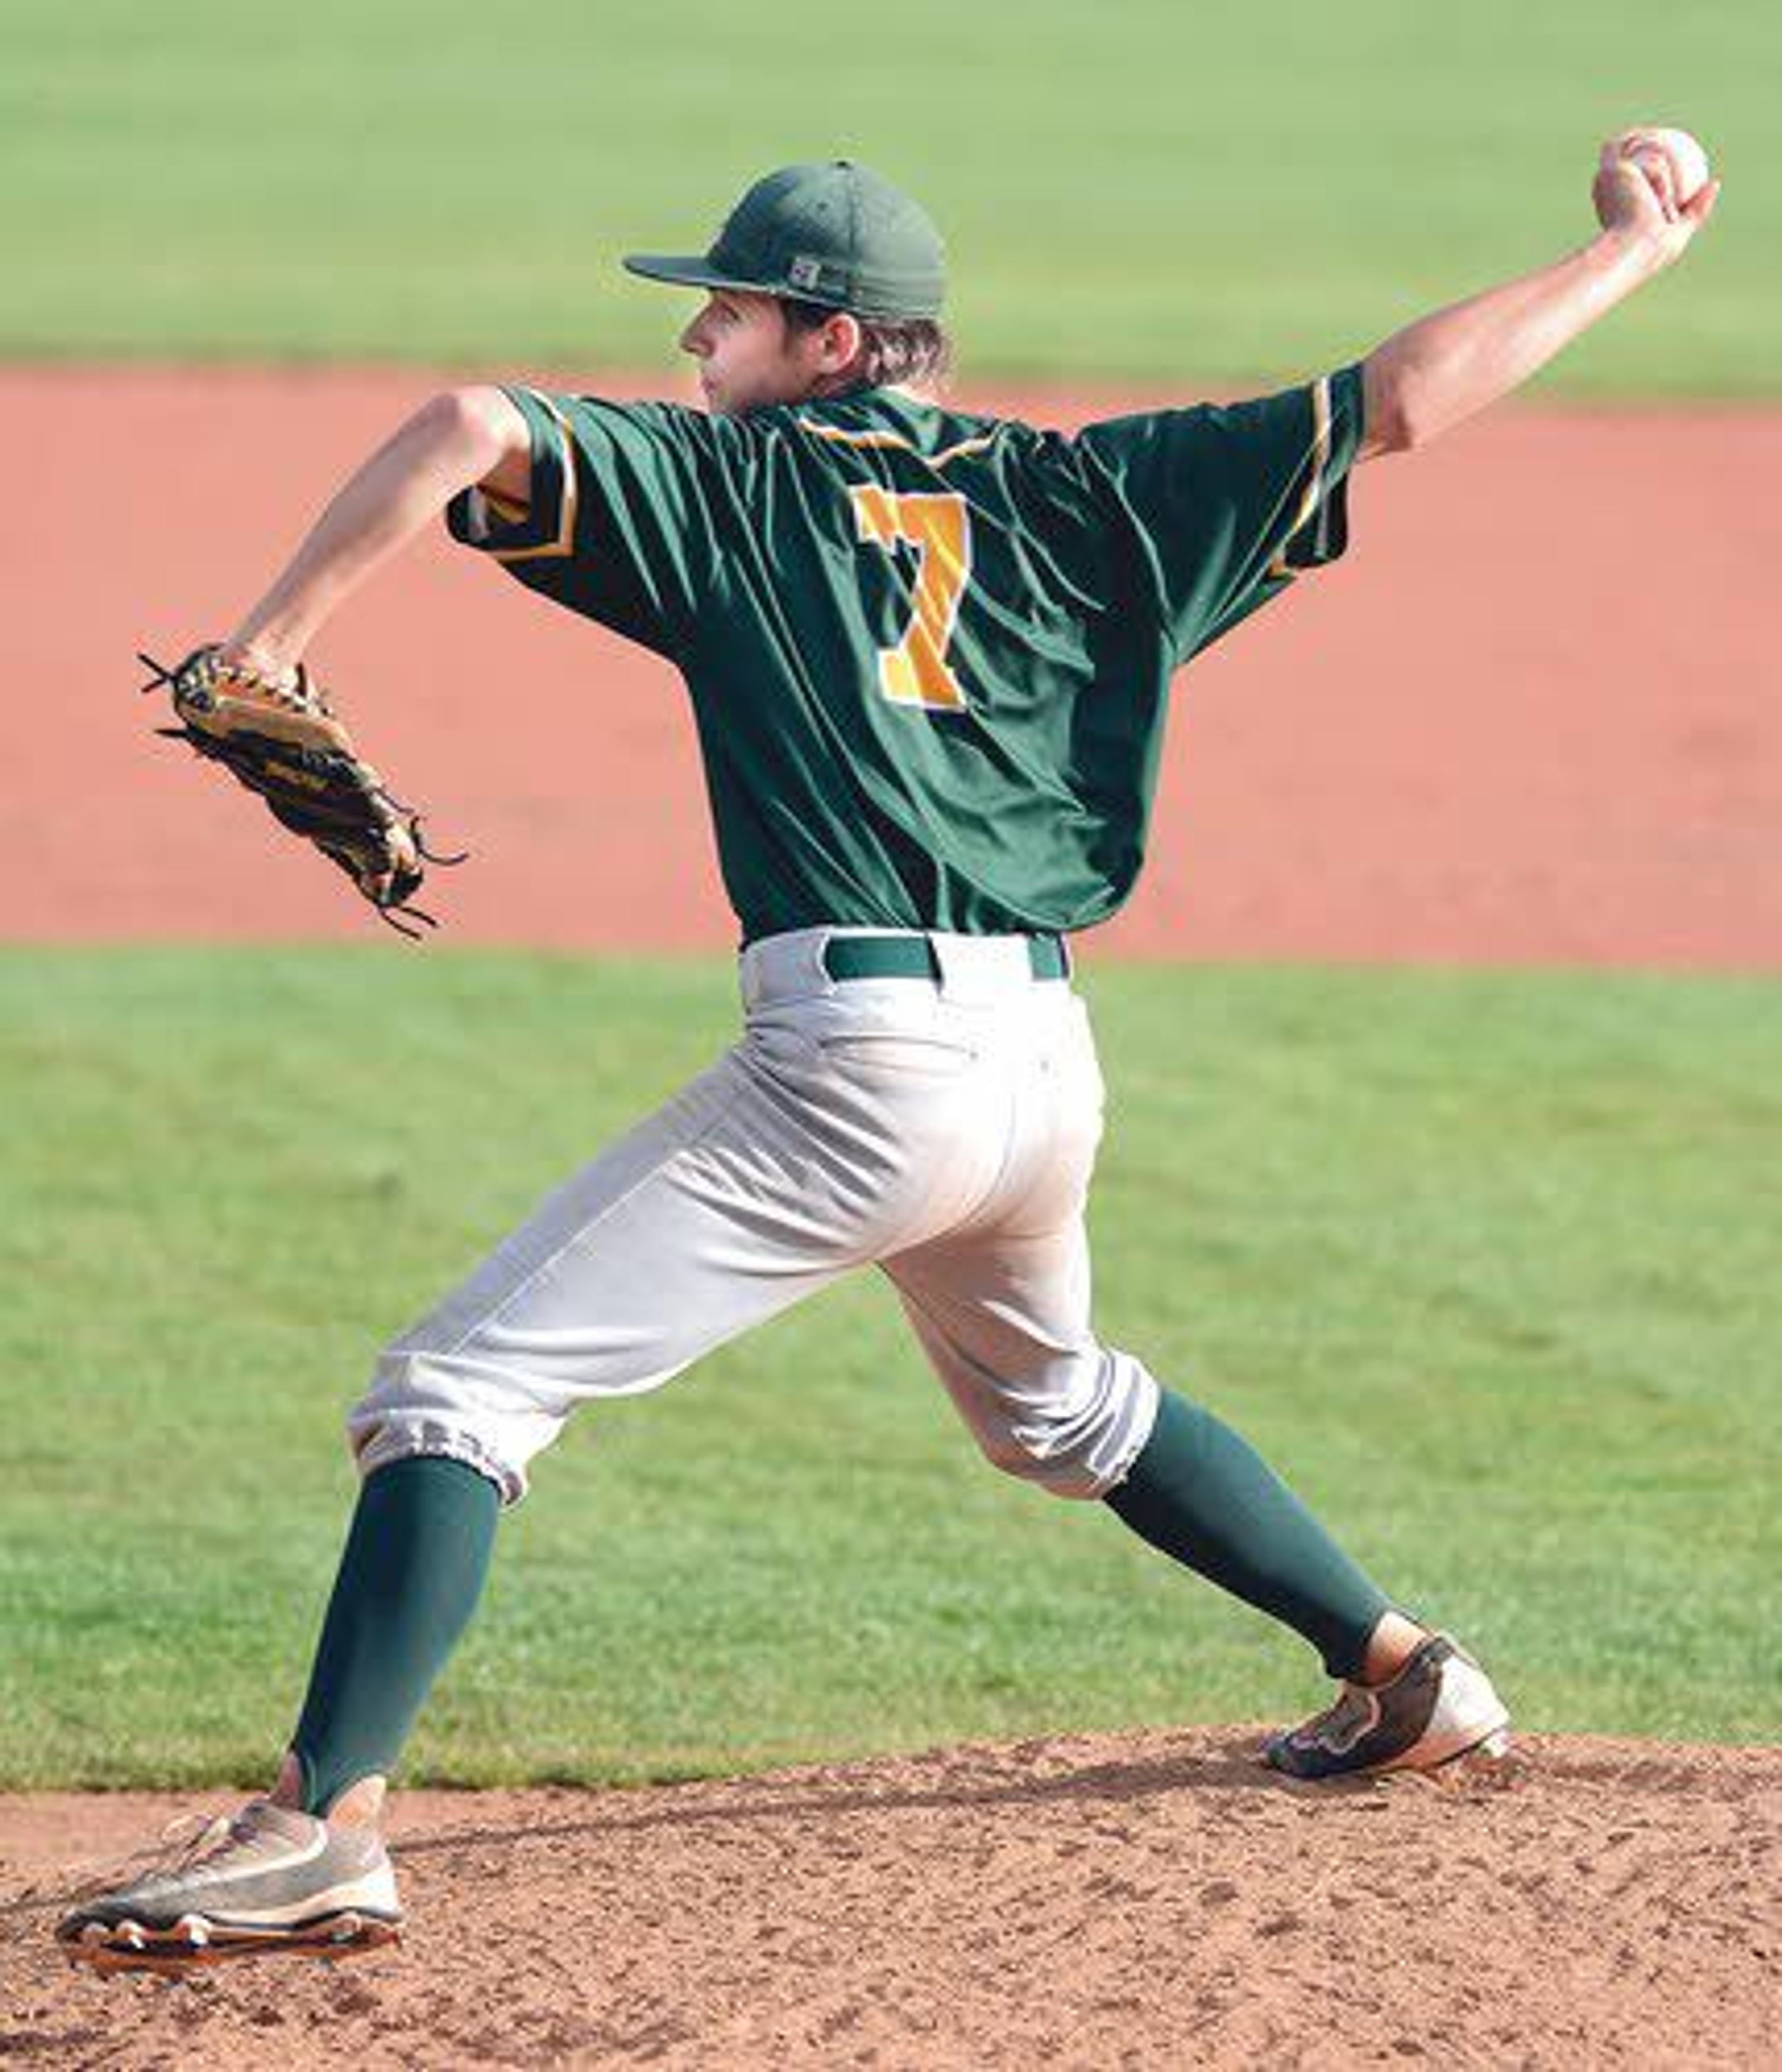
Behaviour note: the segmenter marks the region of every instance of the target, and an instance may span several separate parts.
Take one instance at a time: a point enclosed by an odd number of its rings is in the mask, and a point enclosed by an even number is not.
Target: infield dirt
[[[0,1801],[0,2053],[25,2062],[132,2067],[655,2065],[670,2068],[1344,2066],[1410,2061],[1453,2066],[1755,2066],[1782,2062],[1782,1752],[1533,1737],[1494,1770],[1338,1787],[1294,1786],[1257,1768],[1254,1733],[1225,1729],[959,1747],[907,1758],[634,1791],[410,1794],[399,1799],[395,1851],[411,1922],[402,1948],[332,1965],[291,1959],[241,1962],[177,1983],[70,1971],[48,1938],[71,1873],[141,1843],[183,1807],[142,1796]]]
[[[1204,657],[1179,688],[1146,879],[1125,915],[1088,939],[1089,954],[1776,968],[1782,961],[1782,713],[1768,624],[1782,412],[1503,410],[1429,450],[1364,468],[1352,490],[1353,549]],[[0,938],[373,938],[377,926],[332,872],[150,732],[164,714],[134,697],[138,647],[166,656],[233,625],[345,472],[444,378],[416,370],[365,374],[100,369],[0,374],[0,418],[29,454],[54,430],[56,459],[0,508],[0,553],[10,571],[6,655],[19,695],[0,705]],[[340,694],[364,751],[472,862],[429,888],[451,939],[578,948],[727,947],[735,935],[718,888],[687,704],[669,666],[534,599],[439,533],[381,574],[326,631],[313,659]],[[961,401],[1068,425],[1117,401],[966,393]]]

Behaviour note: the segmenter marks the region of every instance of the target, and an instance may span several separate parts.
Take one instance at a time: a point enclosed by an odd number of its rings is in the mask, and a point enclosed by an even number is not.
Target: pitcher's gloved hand
[[[305,667],[276,680],[243,663],[227,662],[218,643],[200,646],[171,671],[145,654],[138,658],[156,673],[143,693],[167,689],[179,725],[157,730],[225,767],[239,782],[258,795],[282,826],[312,843],[347,874],[389,925],[412,937],[435,922],[410,903],[424,882],[426,864],[459,864],[464,857],[435,855],[423,843],[419,816],[392,796],[377,771],[356,755],[349,734]]]

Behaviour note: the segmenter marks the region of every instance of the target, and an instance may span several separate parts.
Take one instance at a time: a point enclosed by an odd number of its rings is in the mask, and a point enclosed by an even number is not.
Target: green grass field
[[[1772,146],[1782,15],[1744,0],[1632,9],[1603,0],[1438,10],[1397,0],[1345,11],[1296,0],[1269,9],[1144,0],[1097,11],[1054,0],[907,0],[880,22],[806,0],[747,14],[707,0],[666,9],[636,0],[541,0],[521,18],[455,0],[322,0],[282,12],[188,0],[147,10],[120,0],[10,0],[0,106],[0,232],[8,257],[0,356],[389,356],[476,366],[665,364],[688,298],[620,280],[621,250],[703,245],[744,180],[788,159],[849,153],[876,164],[926,197],[950,237],[965,368],[977,372],[1246,382],[1298,375],[1356,354],[1422,310],[1557,255],[1593,228],[1587,191],[1598,139],[1636,119],[1680,121],[1707,139],[1728,182],[1720,221],[1683,269],[1576,349],[1551,379],[1578,393],[1775,394],[1782,312],[1782,177]]]
[[[1774,980],[1184,968],[1092,968],[1088,980],[1115,1099],[1094,1214],[1101,1326],[1251,1433],[1391,1585],[1487,1650],[1529,1727],[1763,1740],[1782,1731],[1773,1604],[1778,1524],[1782,989]],[[35,951],[0,954],[0,1150],[7,1304],[1,1315],[0,1786],[253,1781],[289,1726],[352,1492],[338,1422],[380,1339],[429,1302],[552,1182],[710,1057],[733,1027],[730,973],[720,962],[611,963],[377,948],[359,952]],[[1040,1730],[1270,1716],[1303,1708],[1322,1688],[1299,1644],[1151,1555],[1101,1509],[1052,1501],[983,1467],[871,1276],[728,1349],[661,1394],[584,1418],[538,1469],[535,1497],[507,1523],[485,1610],[426,1720],[409,1773],[417,1779],[643,1778]]]

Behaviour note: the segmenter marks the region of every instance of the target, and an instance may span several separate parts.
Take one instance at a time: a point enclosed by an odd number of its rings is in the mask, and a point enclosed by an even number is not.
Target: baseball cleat
[[[1377,1688],[1346,1683],[1335,1704],[1298,1727],[1276,1733],[1266,1744],[1262,1758],[1268,1766],[1297,1778],[1320,1780],[1349,1775],[1380,1774],[1402,1770],[1430,1770],[1466,1756],[1501,1757],[1509,1748],[1508,1713],[1484,1671],[1447,1636],[1435,1634],[1422,1642],[1396,1676]]]
[[[78,1904],[60,1922],[56,1934],[70,1961],[103,1973],[125,1969],[175,1972],[233,1956],[287,1952],[331,1957],[352,1954],[399,1940],[401,1914],[392,1867],[380,1837],[371,1829],[335,1829],[321,1819],[258,1799],[233,1817],[213,1819],[177,1844],[140,1876]]]

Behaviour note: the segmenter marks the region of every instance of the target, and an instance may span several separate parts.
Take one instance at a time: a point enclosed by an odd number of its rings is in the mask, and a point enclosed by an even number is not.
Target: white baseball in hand
[[[1615,141],[1621,155],[1640,166],[1652,186],[1669,217],[1692,199],[1707,183],[1711,174],[1706,150],[1694,136],[1682,130],[1644,125],[1624,132]]]

